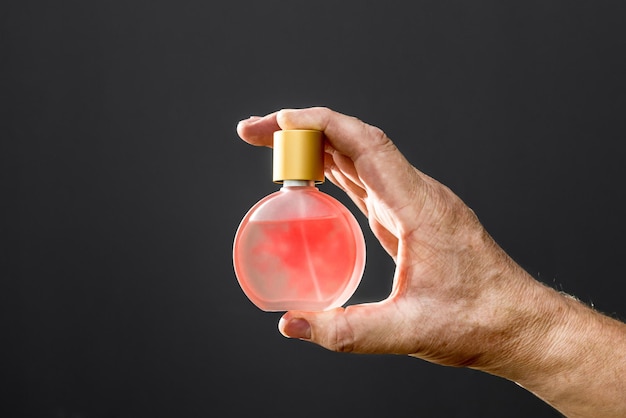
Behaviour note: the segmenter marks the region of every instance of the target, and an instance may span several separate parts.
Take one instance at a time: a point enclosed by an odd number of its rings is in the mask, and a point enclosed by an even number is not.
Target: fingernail
[[[249,118],[240,120],[238,123],[239,126],[241,124],[253,122],[257,120],[262,119],[262,117],[258,116],[250,116]]]
[[[279,328],[282,334],[290,338],[307,339],[311,339],[311,331],[310,324],[305,319],[301,318],[294,318],[287,320],[281,318]]]

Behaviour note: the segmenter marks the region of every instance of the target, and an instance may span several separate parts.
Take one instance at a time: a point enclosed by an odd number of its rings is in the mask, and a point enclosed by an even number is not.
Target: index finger
[[[237,126],[237,133],[243,140],[253,145],[262,146],[272,146],[273,140],[273,132],[281,130],[276,119],[277,112],[273,112],[263,117],[255,116],[240,121]]]
[[[243,140],[253,145],[271,146],[273,141],[272,136],[275,131],[283,129],[311,129],[323,131],[331,144],[337,151],[355,160],[364,152],[370,151],[378,152],[380,147],[387,147],[394,144],[385,136],[383,131],[373,126],[369,125],[354,117],[348,116],[323,107],[315,107],[304,109],[284,109],[269,114],[263,117],[253,116],[248,119],[240,121],[237,126],[237,132]]]

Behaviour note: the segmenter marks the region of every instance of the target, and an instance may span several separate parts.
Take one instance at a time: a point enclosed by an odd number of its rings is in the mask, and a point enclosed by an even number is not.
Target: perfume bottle
[[[280,311],[295,310],[322,311],[341,306],[354,294],[361,280],[365,265],[366,248],[363,234],[355,217],[344,205],[334,198],[320,191],[316,186],[324,182],[324,141],[322,132],[313,130],[282,130],[274,133],[273,142],[273,182],[283,185],[279,190],[263,198],[252,207],[243,218],[236,232],[233,248],[233,263],[237,279],[247,298],[260,309],[266,311]]]

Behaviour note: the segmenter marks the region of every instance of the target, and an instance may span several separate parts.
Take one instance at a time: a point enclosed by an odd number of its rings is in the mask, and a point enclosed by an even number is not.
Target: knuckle
[[[365,124],[364,128],[366,136],[371,139],[372,147],[369,149],[373,149],[377,152],[384,151],[394,151],[396,148],[393,142],[381,128],[371,125]]]
[[[355,351],[356,341],[354,332],[344,315],[340,315],[334,323],[334,327],[330,333],[327,342],[327,348],[336,352],[349,353]]]

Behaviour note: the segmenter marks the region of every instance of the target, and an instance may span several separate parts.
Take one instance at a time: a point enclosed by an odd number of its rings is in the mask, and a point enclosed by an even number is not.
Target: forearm
[[[526,311],[528,325],[521,330],[519,338],[507,346],[510,351],[507,355],[508,361],[488,371],[514,381],[557,409],[568,417],[626,417],[626,324],[601,314],[571,297],[535,282],[520,310]]]

